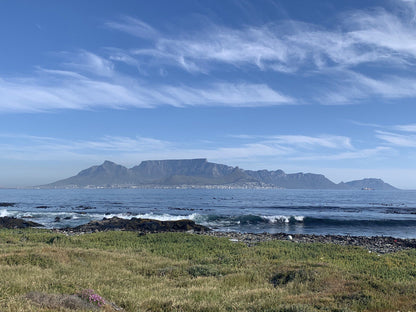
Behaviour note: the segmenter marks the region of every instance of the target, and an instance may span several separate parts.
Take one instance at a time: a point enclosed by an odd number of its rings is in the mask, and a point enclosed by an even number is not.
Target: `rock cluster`
[[[191,220],[164,221],[149,219],[134,218],[128,219],[124,219],[116,217],[111,218],[105,218],[100,221],[92,221],[86,224],[71,228],[64,229],[64,231],[75,232],[85,232],[87,233],[92,232],[114,230],[119,230],[138,231],[147,233],[164,232],[187,232],[185,231],[202,232],[209,231],[209,228],[197,224]]]
[[[205,232],[204,235],[216,236],[217,237],[228,237],[231,241],[242,242],[249,246],[255,245],[261,242],[273,240],[282,240],[291,241],[295,243],[327,243],[348,246],[357,246],[362,247],[370,251],[382,254],[395,252],[403,250],[416,248],[416,239],[403,239],[390,237],[380,236],[369,237],[363,236],[326,235],[300,234],[295,234],[279,233],[275,234],[263,233],[258,234],[248,233],[226,232]]]
[[[0,228],[7,228],[11,229],[16,228],[22,229],[20,228],[37,227],[42,227],[44,226],[38,223],[17,218],[13,217],[9,217],[5,216],[7,217],[0,217]]]

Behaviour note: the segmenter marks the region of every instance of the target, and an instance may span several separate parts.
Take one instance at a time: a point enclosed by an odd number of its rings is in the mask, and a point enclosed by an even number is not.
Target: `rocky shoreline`
[[[330,235],[297,234],[279,233],[274,234],[266,233],[255,234],[253,233],[228,232],[214,231],[191,220],[164,221],[134,218],[130,219],[123,219],[114,217],[109,219],[105,218],[100,221],[92,221],[86,224],[73,228],[53,229],[53,231],[69,235],[79,235],[96,232],[120,230],[127,231],[134,231],[142,234],[166,232],[185,232],[192,233],[196,235],[204,235],[216,237],[224,237],[234,242],[240,242],[244,243],[248,246],[253,246],[259,243],[274,240],[289,241],[295,243],[314,243],[333,244],[345,246],[353,246],[362,247],[371,252],[382,254],[397,252],[403,250],[416,249],[416,239],[404,239],[391,237],[377,236],[372,237],[362,236]],[[0,217],[0,228],[15,228],[42,227],[42,225],[30,221],[9,217]]]
[[[166,221],[161,221],[149,219],[138,219],[134,218],[127,220],[114,217],[100,221],[93,221],[75,228],[61,229],[56,231],[62,232],[68,235],[89,233],[93,232],[115,230],[125,230],[136,231],[145,234],[149,233],[170,232],[186,232],[198,235],[204,235],[216,237],[224,237],[234,242],[240,242],[244,243],[248,246],[253,246],[259,243],[274,240],[279,240],[290,241],[296,243],[315,243],[334,244],[346,246],[353,246],[362,247],[372,252],[382,254],[391,253],[403,250],[416,248],[416,239],[404,239],[389,237],[378,236],[374,237],[358,236],[330,235],[321,235],[299,234],[277,233],[276,234],[264,233],[257,234],[251,233],[229,232],[214,231],[204,226],[197,224],[190,220]]]
[[[257,234],[249,233],[227,232],[221,232],[212,231],[199,234],[206,235],[218,237],[224,237],[228,238],[232,241],[245,243],[246,245],[251,246],[255,245],[261,242],[276,240],[290,241],[294,243],[314,243],[333,244],[345,246],[351,246],[362,247],[372,252],[383,254],[397,252],[402,250],[415,249],[416,247],[416,239],[404,239],[391,237],[377,236],[372,237],[360,236],[332,235],[295,234],[281,233],[272,234],[266,233]]]

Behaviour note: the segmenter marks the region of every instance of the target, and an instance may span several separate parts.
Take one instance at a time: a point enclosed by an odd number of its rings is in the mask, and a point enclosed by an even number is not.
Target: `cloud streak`
[[[389,12],[381,8],[377,8],[370,11],[356,11],[340,16],[340,27],[336,30],[323,28],[316,25],[294,20],[266,24],[262,26],[254,26],[246,25],[240,30],[212,24],[204,29],[185,35],[181,33],[173,35],[169,35],[158,32],[151,26],[138,19],[127,17],[117,23],[109,22],[107,26],[114,29],[141,37],[143,33],[152,33],[152,44],[147,48],[142,48],[134,50],[133,54],[137,56],[150,56],[162,62],[173,63],[186,69],[188,65],[192,64],[191,68],[200,67],[209,67],[209,63],[227,64],[238,67],[245,65],[255,66],[262,70],[289,72],[303,70],[307,67],[322,68],[352,67],[363,63],[407,64],[416,58],[416,24],[413,18],[416,9],[409,3],[404,3],[406,9],[414,14],[403,14],[398,10]],[[132,32],[132,28],[139,29]]]
[[[152,108],[164,105],[169,105],[177,107],[196,106],[221,106],[244,107],[271,106],[275,105],[290,104],[294,102],[292,98],[272,89],[265,84],[237,83],[223,82],[192,86],[186,85],[152,84],[126,76],[111,72],[111,66],[98,57],[88,52],[88,60],[80,65],[78,71],[39,69],[39,75],[29,78],[18,78],[0,79],[0,111],[7,112],[39,112],[54,109],[82,109],[111,108],[116,109],[132,107],[145,108]],[[88,72],[94,71],[98,76],[106,76],[106,79],[98,79],[80,71],[86,68]]]
[[[389,132],[383,131],[376,131],[376,136],[380,139],[386,142],[391,145],[401,147],[416,147],[416,135],[407,135]]]
[[[349,138],[334,136],[321,136],[317,137],[296,135],[290,136],[270,136],[262,138],[254,136],[241,136],[245,142],[236,142],[225,144],[219,144],[212,148],[187,148],[189,142],[173,142],[152,138],[138,136],[134,137],[114,136],[105,136],[96,140],[66,140],[57,138],[25,135],[1,134],[2,142],[0,149],[3,159],[34,159],[43,160],[68,158],[81,159],[100,159],[106,157],[129,160],[130,161],[140,159],[180,158],[207,157],[212,160],[230,161],[259,159],[259,158],[282,159],[295,161],[306,160],[334,160],[367,158],[385,152],[391,148],[377,147],[359,150],[353,148]]]
[[[338,16],[336,28],[325,28],[321,26],[294,20],[281,21],[258,26],[245,25],[238,29],[212,24],[204,28],[185,33],[178,28],[172,35],[155,30],[153,36],[144,47],[124,51],[128,56],[146,67],[172,66],[193,74],[200,73],[214,75],[225,69],[243,71],[274,72],[281,80],[286,75],[295,75],[303,81],[304,91],[309,95],[306,100],[293,96],[299,102],[312,100],[322,104],[349,104],[376,97],[390,99],[410,98],[416,96],[416,78],[414,74],[416,62],[416,26],[415,19],[416,9],[413,2],[402,1],[392,4],[392,9],[376,8],[359,11],[354,11]],[[107,27],[131,34],[130,26],[138,24],[145,29],[155,29],[141,20],[126,16],[115,25],[108,23]],[[321,80],[322,84],[315,88],[308,89],[307,84],[313,77]],[[120,25],[124,25],[128,30],[123,29]],[[369,70],[369,65],[376,71]]]
[[[102,55],[83,50],[57,53],[65,60],[54,68],[39,68],[36,74],[11,77],[0,77],[0,112],[41,112],[54,109],[139,108],[153,108],[165,105],[180,107],[203,106],[256,107],[305,103],[336,104],[349,104],[376,97],[390,99],[412,98],[416,96],[416,78],[414,74],[416,62],[416,24],[413,17],[416,10],[413,2],[400,2],[409,13],[404,13],[398,9],[390,11],[380,8],[364,11],[357,11],[339,16],[337,28],[328,28],[300,21],[290,20],[256,26],[246,25],[238,29],[214,24],[193,31],[178,29],[169,33],[163,32],[141,20],[128,16],[105,23],[106,28],[133,36],[138,45],[129,49],[105,48]],[[186,78],[175,84],[163,79],[170,69],[175,70],[181,69],[197,79]],[[285,77],[295,77],[301,93],[285,84]],[[227,79],[228,72],[244,73],[245,80]],[[120,64],[134,67],[137,75],[121,71]],[[160,79],[147,79],[146,74],[156,68]],[[377,75],[363,68],[370,65],[377,69]],[[316,88],[309,84],[317,78],[320,82]],[[216,77],[217,72],[226,73],[221,80]],[[257,79],[251,79],[251,72],[259,75]]]

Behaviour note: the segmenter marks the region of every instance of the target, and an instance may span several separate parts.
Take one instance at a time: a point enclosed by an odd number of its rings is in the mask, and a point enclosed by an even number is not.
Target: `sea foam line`
[[[124,219],[140,218],[143,219],[152,219],[162,221],[176,221],[186,219],[194,220],[200,215],[195,213],[194,214],[186,215],[179,215],[161,214],[163,215],[151,213],[141,214],[133,214],[119,213],[117,214],[91,214],[90,216],[94,219],[111,218],[116,217]]]
[[[303,216],[290,216],[276,215],[274,216],[263,216],[261,217],[272,223],[290,223],[291,221],[302,222],[303,222],[305,217]]]
[[[12,213],[11,213],[5,209],[1,209],[0,212],[0,217],[7,217],[12,215]]]

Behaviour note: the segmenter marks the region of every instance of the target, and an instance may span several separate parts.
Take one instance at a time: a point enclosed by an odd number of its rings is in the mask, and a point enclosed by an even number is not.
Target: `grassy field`
[[[65,305],[57,299],[89,289],[126,311],[318,311],[416,311],[416,250],[405,251],[394,254],[379,255],[360,248],[344,247],[326,244],[303,244],[279,241],[266,242],[253,247],[220,238],[180,233],[168,233],[141,235],[133,232],[104,232],[71,237],[43,230],[0,230],[0,311],[68,311],[81,310],[81,307]],[[112,306],[108,305],[99,310],[113,311]]]

